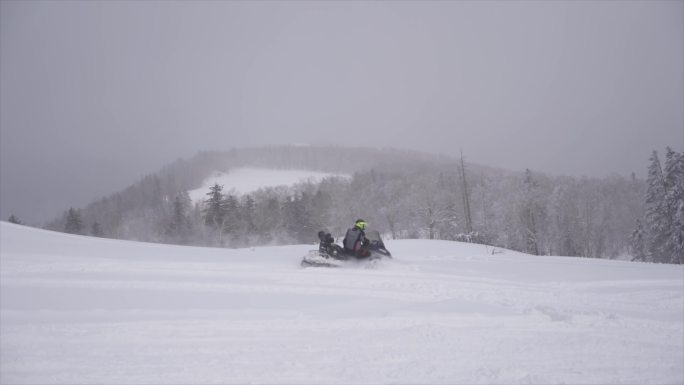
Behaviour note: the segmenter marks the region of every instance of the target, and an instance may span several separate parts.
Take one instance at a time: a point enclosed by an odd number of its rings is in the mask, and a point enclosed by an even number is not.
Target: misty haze
[[[94,2],[58,1],[0,1],[0,276],[1,280],[0,383],[267,383],[271,384],[466,383],[684,383],[684,1],[329,1],[195,1]]]
[[[493,2],[362,2],[318,4],[307,2],[203,2],[199,4],[143,2],[2,2],[0,35],[2,219],[14,214],[38,226],[71,206],[80,207],[120,189],[180,157],[189,158],[199,151],[286,144],[302,144],[400,148],[458,157],[459,148],[474,163],[520,171],[528,169],[553,175],[604,177],[614,174],[646,178],[648,158],[653,150],[684,150],[682,3],[674,1],[585,2]]]

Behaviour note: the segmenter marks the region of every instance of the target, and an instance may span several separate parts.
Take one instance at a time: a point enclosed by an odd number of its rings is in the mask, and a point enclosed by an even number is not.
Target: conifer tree
[[[684,190],[684,153],[676,153],[669,146],[666,150],[666,161],[663,179],[665,188],[664,207],[666,211],[666,220],[669,225],[664,235],[665,239],[663,247],[663,255],[665,262],[682,264],[684,261],[684,219]]]
[[[20,225],[24,224],[13,214],[8,218],[8,222],[11,223]]]
[[[82,234],[83,228],[83,223],[79,211],[74,209],[75,208],[70,208],[67,214],[64,232],[74,234]]]
[[[631,243],[631,252],[633,257],[632,261],[646,261],[648,257],[647,252],[646,237],[646,233],[641,220],[637,218],[637,223],[636,228],[632,234],[630,239]]]
[[[323,191],[320,187],[313,196],[311,200],[311,209],[310,207],[312,227],[315,229],[320,228],[328,228],[330,225],[330,212],[332,204],[332,198],[329,192]]]
[[[171,219],[166,228],[166,234],[170,241],[174,243],[186,244],[190,241],[191,229],[191,221],[189,216],[191,207],[191,200],[186,190],[184,192],[176,196],[173,203],[173,213]]]
[[[204,202],[204,214],[205,224],[215,229],[222,229],[225,216],[225,207],[222,190],[223,190],[223,185],[216,184],[210,188],[210,191],[206,194],[208,197]]]
[[[666,254],[664,248],[670,224],[665,204],[666,190],[663,172],[657,151],[654,151],[649,159],[651,163],[648,169],[647,186],[645,205],[646,207],[645,222],[648,233],[648,241],[647,245],[649,254],[654,262],[667,262]]]
[[[223,202],[224,213],[223,226],[223,232],[231,235],[235,239],[240,238],[241,220],[242,219],[240,211],[240,207],[238,199],[235,195],[231,194],[225,196]]]
[[[266,201],[256,207],[257,222],[258,222],[257,226],[260,238],[262,243],[269,243],[278,239],[283,232],[282,225],[282,211],[280,202],[276,197],[272,196],[266,199]]]
[[[255,224],[255,220],[256,202],[250,195],[246,195],[243,201],[243,204],[240,208],[240,212],[241,226],[244,230],[246,236],[249,237],[253,236],[257,234],[257,229]]]
[[[91,230],[91,235],[95,237],[103,237],[104,235],[104,233],[102,229],[100,224],[96,221],[92,223]]]
[[[284,218],[284,225],[287,233],[296,243],[305,243],[310,241],[315,235],[315,230],[311,222],[311,216],[307,208],[308,203],[310,200],[308,194],[302,193],[300,196],[288,197],[283,204]]]
[[[674,216],[673,221],[672,231],[665,246],[669,254],[670,263],[680,264],[684,264],[684,201],[680,201]]]

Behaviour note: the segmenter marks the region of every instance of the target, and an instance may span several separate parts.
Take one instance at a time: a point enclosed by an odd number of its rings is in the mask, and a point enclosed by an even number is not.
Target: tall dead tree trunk
[[[466,229],[468,233],[472,233],[473,229],[472,227],[472,223],[468,191],[464,163],[462,150],[461,149],[461,176],[462,180],[463,194],[462,193],[463,198],[464,214],[466,222]]]

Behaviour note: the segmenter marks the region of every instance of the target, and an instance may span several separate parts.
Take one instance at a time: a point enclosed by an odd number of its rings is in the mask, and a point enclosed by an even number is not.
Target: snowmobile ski
[[[310,250],[308,254],[302,259],[301,264],[302,267],[341,267],[344,261],[332,258],[322,253],[317,250]]]

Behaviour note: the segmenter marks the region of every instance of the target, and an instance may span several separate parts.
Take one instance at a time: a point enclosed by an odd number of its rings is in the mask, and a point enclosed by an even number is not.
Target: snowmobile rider
[[[365,258],[371,255],[368,249],[369,241],[365,236],[366,222],[362,219],[358,219],[355,223],[353,227],[347,230],[343,243],[344,249],[346,253],[355,255],[358,258]]]

